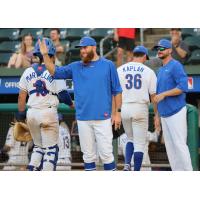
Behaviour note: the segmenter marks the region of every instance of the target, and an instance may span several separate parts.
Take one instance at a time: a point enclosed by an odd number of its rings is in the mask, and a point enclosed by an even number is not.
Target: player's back
[[[123,65],[117,69],[120,81],[121,86],[123,91],[122,93],[122,97],[123,103],[128,103],[132,102],[139,103],[149,103],[149,94],[154,94],[156,91],[156,76],[153,70],[141,63],[134,62],[130,62]]]
[[[57,93],[67,88],[65,83],[64,80],[54,80],[52,76],[51,76],[49,72],[44,65],[35,65],[32,67],[30,67],[25,70],[20,80],[19,84],[19,88],[22,90],[26,91],[29,95],[29,97],[27,105],[31,107],[39,108],[51,106],[57,106],[59,102],[57,97]]]

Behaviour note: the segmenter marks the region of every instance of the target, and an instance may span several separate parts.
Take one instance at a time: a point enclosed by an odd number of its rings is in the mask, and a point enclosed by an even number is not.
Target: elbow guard
[[[69,91],[64,90],[58,93],[58,98],[60,102],[60,103],[64,103],[70,106],[73,104],[71,97],[68,92]]]

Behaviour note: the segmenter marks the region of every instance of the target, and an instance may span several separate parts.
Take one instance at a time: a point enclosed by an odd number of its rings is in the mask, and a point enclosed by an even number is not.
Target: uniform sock
[[[134,171],[140,171],[141,166],[142,164],[143,156],[143,152],[134,152]]]
[[[95,162],[90,162],[92,163],[84,163],[85,172],[86,171],[91,171],[96,170],[96,166]]]
[[[125,152],[125,165],[130,165],[131,164],[131,160],[133,155],[134,149],[133,142],[129,142],[131,141],[127,142]]]
[[[116,168],[115,161],[111,162],[113,163],[104,164],[104,170],[108,170],[112,171],[116,170]]]

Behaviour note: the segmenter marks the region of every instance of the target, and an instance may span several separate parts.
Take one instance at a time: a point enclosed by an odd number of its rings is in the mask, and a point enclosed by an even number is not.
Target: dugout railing
[[[197,171],[198,169],[199,171],[199,155],[198,151],[199,147],[199,137],[198,118],[198,114],[197,109],[194,105],[187,104],[187,115],[188,135],[187,142],[188,144],[192,162],[193,170]],[[1,148],[2,147],[5,141],[6,135],[10,121],[11,117],[16,111],[17,113],[17,104],[15,103],[2,103],[4,104],[0,104],[0,130],[1,138],[0,143],[1,141]],[[60,104],[58,108],[58,111],[64,114],[69,115],[74,115],[75,111],[64,104]],[[149,130],[153,131],[153,115],[154,117],[152,105],[149,108]],[[117,139],[113,140],[114,152],[116,163],[118,160],[117,143]],[[152,164],[152,168],[154,166],[159,166],[159,165]],[[163,166],[167,166],[167,165],[160,164],[160,168],[163,165]],[[79,166],[82,166],[81,162]],[[4,135],[1,134],[4,133]]]

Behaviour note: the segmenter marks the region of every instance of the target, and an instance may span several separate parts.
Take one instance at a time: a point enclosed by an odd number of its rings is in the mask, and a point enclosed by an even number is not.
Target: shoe
[[[131,171],[131,168],[129,164],[125,164],[123,171]]]

